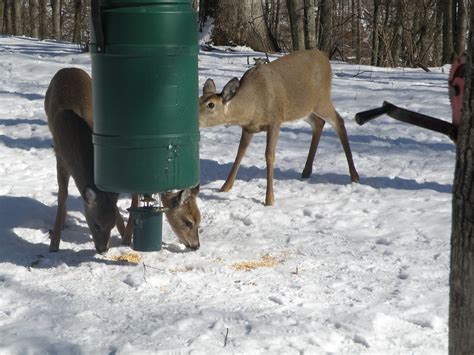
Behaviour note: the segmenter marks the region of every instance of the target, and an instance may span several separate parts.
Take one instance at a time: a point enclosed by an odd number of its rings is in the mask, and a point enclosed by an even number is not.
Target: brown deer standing
[[[275,157],[275,151],[281,124],[285,122],[303,119],[309,122],[312,128],[312,140],[302,177],[307,178],[311,175],[313,162],[324,125],[326,121],[334,128],[342,144],[348,162],[351,182],[359,182],[359,177],[354,165],[346,131],[343,120],[334,108],[331,96],[331,68],[328,58],[321,52],[314,50],[305,50],[291,53],[270,63],[256,66],[247,71],[241,79],[234,78],[227,83],[220,94],[216,94],[216,87],[211,78],[206,81],[200,101],[200,127],[208,127],[222,124],[242,126],[242,134],[236,158],[229,175],[220,191],[228,191],[232,188],[242,159],[254,133],[267,131],[267,141],[265,154],[267,169],[267,183],[265,204],[269,206],[274,204],[273,181],[273,168]]]
[[[58,187],[58,207],[55,224],[50,245],[50,251],[58,251],[61,235],[61,230],[65,220],[67,207],[68,185],[71,175],[84,201],[85,216],[92,235],[97,252],[102,253],[108,250],[111,230],[116,224],[121,235],[123,244],[130,244],[132,236],[132,226],[130,222],[126,229],[123,220],[116,205],[119,194],[100,191],[94,184],[92,130],[93,126],[92,105],[92,86],[91,79],[85,71],[75,68],[66,68],[58,71],[52,79],[46,93],[45,102],[45,109],[48,119],[48,125],[53,137],[54,147],[56,155]],[[184,190],[162,194],[163,204],[170,209],[166,214],[174,232],[178,235],[179,240],[188,247],[196,250],[199,246],[199,236],[198,229],[200,221],[200,213],[196,203],[196,197],[200,187],[189,190]],[[132,203],[138,207],[138,196],[133,196]]]

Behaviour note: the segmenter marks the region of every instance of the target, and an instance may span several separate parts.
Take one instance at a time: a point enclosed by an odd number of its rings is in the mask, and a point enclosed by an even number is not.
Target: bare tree
[[[54,39],[58,40],[62,40],[61,27],[61,1],[59,0],[51,0],[52,14],[53,35]]]
[[[22,35],[22,25],[21,8],[22,2],[19,0],[15,0],[10,4],[12,5],[11,10],[12,8],[12,18],[13,34],[16,35]]]
[[[73,38],[73,42],[76,43],[81,43],[82,38],[81,37],[81,32],[83,27],[82,18],[82,0],[74,0],[74,19]]]
[[[39,4],[38,0],[29,0],[29,4],[30,30],[30,36],[36,38],[40,37],[39,36]]]
[[[373,3],[373,14],[372,37],[372,48],[371,65],[377,65],[378,61],[379,53],[378,54],[379,38],[379,22],[380,4],[381,4],[380,0],[374,0]]]
[[[474,110],[474,93],[473,89],[474,71],[474,38],[472,29],[474,25],[474,12],[471,6],[469,45],[467,61],[466,86],[462,117],[458,135],[452,211],[452,222],[450,276],[449,334],[449,355],[466,354],[474,354]]]
[[[361,0],[351,0],[351,38],[352,48],[355,52],[356,62],[360,64],[361,58],[361,23],[362,11]]]
[[[436,0],[436,5],[435,9],[436,13],[433,37],[434,38],[433,43],[433,52],[432,59],[431,63],[436,66],[441,65],[442,63],[442,44],[443,22],[443,0]]]
[[[468,25],[467,10],[467,0],[456,0],[457,6],[455,7],[457,11],[456,13],[455,30],[455,46],[454,51],[457,56],[462,55],[466,49],[466,37]]]
[[[47,18],[47,0],[39,0],[39,20],[38,18],[39,24],[39,38],[44,40],[47,36],[48,21]]]
[[[13,32],[13,26],[12,21],[13,23],[12,16],[12,1],[14,0],[4,0],[5,5],[4,8],[4,20],[5,24],[4,25],[5,33],[8,34],[12,34]]]
[[[215,14],[215,4],[216,0],[199,0],[199,27],[202,32],[202,30],[206,20],[209,16],[213,18]]]
[[[299,50],[305,48],[305,41],[304,8],[304,0],[286,0],[287,7],[290,21],[290,27],[292,39],[293,46],[293,50]]]
[[[444,7],[443,12],[443,51],[442,60],[444,64],[452,62],[454,50],[453,45],[453,0],[443,0]]]
[[[403,25],[404,5],[403,0],[396,0],[395,7],[395,17],[393,23],[393,37],[391,43],[391,52],[392,66],[397,67],[400,63],[400,57],[401,47],[403,32]]]
[[[337,50],[341,58],[351,58],[358,63],[382,66],[396,66],[400,65],[419,66],[438,65],[451,62],[453,55],[462,53],[465,47],[466,34],[469,26],[467,19],[471,0],[196,0],[192,4],[199,4],[200,26],[208,16],[214,19],[214,29],[212,39],[215,44],[231,44],[246,45],[258,50],[269,52],[282,50],[287,51],[305,48],[319,48],[329,54]],[[88,42],[89,37],[87,16],[90,9],[90,0],[0,0],[0,10],[4,11],[1,17],[0,28],[4,34],[26,34],[43,39],[54,38],[84,44]],[[19,20],[13,14],[21,14]]]
[[[305,12],[304,10],[305,22],[305,48],[312,49],[317,48],[317,7],[316,0],[304,0]]]
[[[275,50],[280,52],[281,47],[280,42],[281,44],[281,26],[282,10],[281,12],[282,6],[282,0],[264,0],[265,6],[264,10],[265,16],[265,20],[270,33],[271,39],[275,46]]]
[[[323,51],[329,54],[332,48],[333,39],[332,36],[332,12],[333,4],[332,0],[321,0],[320,5],[320,20],[319,43],[319,48]]]
[[[215,25],[213,33],[213,39],[216,44],[226,45],[233,43],[250,46],[253,49],[266,52],[274,52],[276,48],[276,44],[272,39],[270,32],[266,24],[261,0],[216,0],[216,6]]]
[[[5,15],[4,9],[6,5],[6,1],[4,0],[0,0],[0,34],[4,34],[5,33],[4,28],[4,13]]]
[[[381,12],[380,17],[382,21],[379,27],[378,24],[378,34],[377,39],[378,43],[377,48],[377,54],[376,66],[382,66],[389,62],[393,62],[387,60],[389,53],[389,43],[390,39],[389,26],[388,26],[390,18],[391,12],[391,1],[385,1],[384,7],[380,7]]]

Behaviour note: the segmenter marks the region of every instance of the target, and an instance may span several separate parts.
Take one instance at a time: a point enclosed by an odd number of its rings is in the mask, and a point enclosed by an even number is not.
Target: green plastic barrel
[[[199,131],[198,108],[198,46],[196,13],[190,0],[98,0],[100,14],[92,32],[91,46],[93,90],[95,181],[99,188],[107,191],[137,193],[154,193],[191,187],[199,184]]]

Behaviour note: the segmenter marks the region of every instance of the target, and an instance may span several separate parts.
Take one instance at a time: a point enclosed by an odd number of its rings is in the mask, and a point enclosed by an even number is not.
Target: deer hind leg
[[[126,226],[124,234],[122,236],[122,244],[125,245],[131,245],[133,233],[133,228],[134,226],[133,221],[130,213],[130,216]],[[137,194],[132,194],[131,199],[131,208],[137,208],[139,205],[139,195]]]
[[[224,184],[221,189],[221,192],[226,192],[230,190],[233,186],[239,168],[243,157],[251,140],[254,134],[242,128],[242,133],[241,138],[239,145],[237,154],[234,163],[230,172]]]
[[[280,125],[272,125],[267,128],[267,141],[265,154],[267,169],[267,183],[265,205],[268,206],[272,206],[274,203],[273,180],[274,173],[273,175],[275,156],[276,147],[278,140],[280,128]]]
[[[354,165],[351,151],[348,139],[347,131],[346,131],[343,119],[333,108],[327,115],[317,115],[320,117],[329,122],[336,132],[338,136],[343,147],[344,152],[348,163],[351,181],[357,183],[359,182],[359,176]]]
[[[115,211],[116,217],[115,222],[116,220],[116,226],[122,239],[122,243],[124,243],[124,238],[126,231],[126,229],[124,221],[119,209],[116,205],[115,207]]]
[[[58,192],[58,204],[56,218],[53,232],[51,238],[49,250],[52,252],[58,251],[61,237],[61,231],[65,221],[67,210],[68,184],[69,184],[70,176],[63,164],[58,156],[56,156],[57,170]]]
[[[313,163],[322,132],[323,128],[326,122],[315,114],[310,114],[305,120],[311,125],[312,129],[312,138],[310,147],[304,169],[302,173],[302,178],[309,178],[312,172]]]

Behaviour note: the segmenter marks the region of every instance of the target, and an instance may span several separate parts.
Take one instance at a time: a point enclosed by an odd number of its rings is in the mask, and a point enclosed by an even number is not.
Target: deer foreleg
[[[244,129],[242,129],[242,133],[240,142],[237,154],[234,163],[230,172],[224,184],[221,189],[222,192],[226,192],[230,190],[233,186],[239,168],[243,157],[251,140],[254,134]]]
[[[55,252],[59,250],[59,246],[61,237],[61,231],[65,221],[67,209],[68,186],[70,175],[65,168],[61,162],[59,156],[56,157],[57,167],[58,195],[58,204],[56,218],[53,233],[51,237],[50,245],[49,249],[51,252]]]

